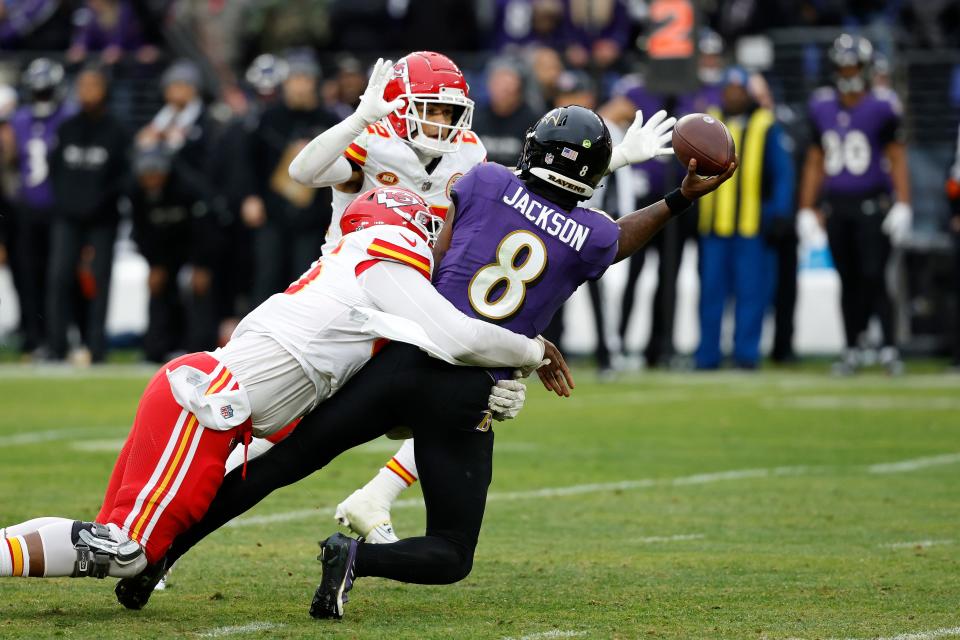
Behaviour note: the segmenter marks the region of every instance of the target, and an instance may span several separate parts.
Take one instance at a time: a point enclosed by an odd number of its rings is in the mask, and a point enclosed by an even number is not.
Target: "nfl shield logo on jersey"
[[[232,405],[228,405],[220,407],[220,413],[224,420],[228,420],[234,416],[234,411]]]

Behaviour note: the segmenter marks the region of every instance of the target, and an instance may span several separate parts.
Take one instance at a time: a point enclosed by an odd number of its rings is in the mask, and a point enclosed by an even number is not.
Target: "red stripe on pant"
[[[232,449],[250,427],[250,421],[227,431],[219,431],[203,428],[174,400],[165,372],[186,364],[209,374],[220,364],[206,353],[192,353],[173,360],[160,369],[149,382],[140,400],[133,426],[115,466],[101,510],[95,521],[102,523],[111,522],[123,528],[126,520],[136,510],[126,533],[144,545],[149,563],[155,563],[164,555],[175,537],[190,527],[203,516],[222,482],[227,457]],[[154,477],[169,442],[175,435],[175,441],[171,454],[158,475]],[[199,439],[192,457],[188,456],[199,432]],[[179,434],[174,433],[183,413],[184,418]],[[176,478],[182,474],[182,482],[176,487]],[[172,492],[170,503],[162,505]],[[145,497],[137,504],[142,492]]]

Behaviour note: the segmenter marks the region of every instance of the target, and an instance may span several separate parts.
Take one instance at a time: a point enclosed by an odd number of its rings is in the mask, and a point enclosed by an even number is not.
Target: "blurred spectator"
[[[564,0],[496,0],[492,38],[494,51],[501,51],[506,48],[534,45],[548,47],[558,51],[564,49],[566,42],[564,37],[565,11]]]
[[[178,276],[181,270],[190,260],[193,236],[192,227],[192,211],[196,198],[174,169],[171,152],[163,147],[158,146],[136,152],[133,165],[136,180],[130,196],[133,215],[133,237],[140,251],[149,264],[148,287],[149,292],[148,325],[143,344],[146,359],[153,362],[165,362],[170,354],[185,350],[186,316],[178,285]]]
[[[206,0],[178,0],[171,8],[171,19],[168,29],[170,39],[175,41],[182,54],[203,61],[209,73],[207,78],[215,85],[213,93],[227,104],[234,113],[243,113],[247,107],[246,97],[234,70],[240,68],[243,64],[240,38],[244,28],[244,16],[253,0],[236,0],[217,2]]]
[[[49,259],[50,224],[53,216],[54,198],[49,172],[48,153],[55,144],[57,132],[61,123],[71,115],[71,110],[62,102],[60,90],[64,75],[63,67],[47,58],[39,58],[30,63],[23,75],[23,83],[28,93],[25,104],[16,111],[11,121],[14,141],[4,147],[7,163],[16,160],[20,175],[20,187],[15,197],[16,223],[16,235],[13,245],[14,276],[20,303],[23,340],[21,348],[24,353],[30,353],[45,344],[43,314],[47,283],[47,266]]]
[[[774,253],[767,244],[767,237],[783,227],[783,221],[788,220],[793,201],[794,176],[792,156],[781,127],[770,110],[759,106],[749,91],[749,73],[737,66],[726,71],[720,117],[727,124],[739,154],[740,164],[736,178],[699,202],[700,250],[700,343],[694,356],[697,369],[717,369],[721,363],[721,325],[728,297],[735,300],[734,363],[738,368],[755,369],[759,364],[759,348],[764,314],[770,303],[776,265]]]
[[[899,21],[913,46],[936,48],[955,47],[960,39],[960,0],[904,0]]]
[[[477,109],[474,116],[473,129],[480,137],[488,153],[488,160],[510,167],[516,166],[524,141],[524,135],[527,129],[534,124],[538,114],[526,104],[522,77],[515,62],[501,61],[491,66],[487,81],[489,103]]]
[[[960,132],[958,132],[957,146],[954,164],[951,168],[946,186],[947,195],[951,205],[950,232],[953,240],[954,260],[954,273],[953,277],[955,300],[955,313],[960,316]],[[954,328],[953,360],[952,367],[960,373],[960,318],[955,315]]]
[[[83,293],[87,299],[86,344],[92,363],[103,362],[106,352],[105,323],[118,216],[117,203],[127,174],[129,139],[122,126],[107,110],[107,79],[101,70],[89,67],[78,75],[75,88],[80,112],[64,121],[58,130],[58,140],[50,155],[51,181],[56,204],[52,226],[48,292],[46,302],[47,334],[51,359],[63,360],[67,354],[67,330],[75,311],[72,307],[78,285],[77,273],[82,248],[89,246],[93,253],[89,261],[93,279],[87,283],[93,287]]]
[[[11,205],[8,200],[8,186],[9,182],[8,173],[4,162],[0,162],[0,266],[9,265],[10,255],[8,247],[12,233],[11,222]],[[9,122],[17,107],[17,93],[10,85],[0,84],[0,158],[6,157],[5,149],[13,146],[13,137]]]
[[[528,101],[535,110],[541,112],[551,107],[554,103],[555,97],[558,91],[557,83],[564,70],[564,66],[559,54],[556,50],[548,47],[538,47],[529,52],[530,65],[534,79],[533,91]]]
[[[691,113],[701,113],[706,112],[711,108],[718,108],[721,102],[722,82],[726,66],[724,58],[724,46],[722,38],[715,32],[708,30],[704,30],[698,39],[698,70],[697,74],[700,85],[699,89],[691,94],[680,97],[675,115],[679,117]]]
[[[0,5],[0,50],[62,51],[66,49],[70,40],[71,26],[70,3],[63,0],[1,0]]]
[[[365,89],[367,80],[363,67],[359,60],[348,54],[339,57],[335,77],[325,82],[323,86],[325,108],[339,119],[345,118],[354,112],[360,101],[360,97]]]
[[[253,231],[254,265],[252,304],[256,305],[291,282],[310,264],[319,257],[325,231],[330,221],[330,191],[301,186],[290,178],[287,169],[292,159],[308,141],[337,122],[334,116],[321,107],[318,92],[319,69],[312,59],[301,57],[289,60],[289,75],[283,85],[282,100],[265,111],[253,136],[251,161],[254,174],[254,191],[244,199],[241,212],[243,222]]]
[[[895,94],[885,89],[869,90],[869,69],[874,49],[865,38],[844,34],[836,40],[829,54],[835,70],[835,88],[827,87],[817,91],[810,100],[809,111],[813,139],[807,151],[801,182],[797,228],[802,244],[811,245],[821,234],[824,221],[831,254],[841,281],[841,299],[846,345],[843,357],[834,366],[834,373],[845,376],[854,373],[864,362],[863,344],[870,319],[876,313],[881,325],[883,346],[880,355],[881,362],[893,376],[904,370],[896,345],[895,319],[885,277],[892,245],[901,245],[911,234],[912,214],[905,145],[902,140],[900,103]],[[897,200],[891,203],[893,191]]]
[[[687,235],[684,230],[687,217],[671,220],[663,230],[654,236],[649,245],[630,257],[627,279],[621,304],[618,330],[622,355],[629,358],[631,352],[626,338],[634,306],[636,289],[648,252],[655,248],[658,258],[657,288],[654,295],[650,336],[643,353],[647,366],[654,367],[667,363],[674,354],[673,336],[676,298],[676,285],[683,245]],[[607,117],[623,130],[633,123],[637,111],[642,111],[645,120],[669,106],[667,98],[647,89],[642,74],[631,74],[623,78],[613,89],[614,96],[604,108]],[[630,167],[632,191],[629,204],[620,213],[626,213],[646,207],[659,200],[667,190],[666,184],[675,182],[672,177],[679,177],[679,167],[671,157],[661,157]]]
[[[243,199],[255,190],[255,179],[252,166],[253,150],[253,137],[264,111],[279,100],[280,90],[289,72],[287,61],[272,54],[260,54],[246,71],[245,82],[248,88],[246,102],[248,106],[245,113],[229,122],[215,144],[209,171],[216,197],[207,226],[210,232],[219,238],[218,258],[212,265],[213,273],[216,316],[219,320],[218,343],[225,343],[231,334],[235,324],[252,307],[249,300],[252,278],[252,247],[250,230],[244,225],[240,215]]]
[[[70,48],[66,57],[73,63],[84,59],[91,53],[99,53],[101,61],[106,64],[114,64],[127,55],[134,55],[139,62],[146,63],[156,62],[160,52],[153,44],[146,42],[137,14],[129,0],[86,0],[83,7],[77,10],[74,16],[75,27]]]
[[[178,180],[193,199],[192,210],[195,228],[190,282],[191,312],[188,319],[186,348],[191,351],[208,349],[217,342],[218,321],[213,296],[213,266],[218,264],[223,249],[222,238],[215,232],[217,214],[220,209],[215,188],[210,178],[213,146],[218,138],[215,121],[209,116],[200,95],[201,79],[200,69],[193,63],[181,60],[171,65],[163,74],[161,82],[165,104],[149,123],[136,136],[137,147],[142,150],[161,148],[171,153]]]
[[[475,3],[462,0],[387,0],[387,11],[391,19],[398,21],[403,33],[403,44],[400,48],[406,49],[414,42],[417,49],[427,48],[436,51],[472,51],[478,49],[480,42]],[[419,43],[430,43],[426,47]],[[351,50],[349,43],[345,48]]]
[[[624,0],[566,0],[566,23],[564,31],[565,49],[566,58],[570,65],[578,68],[591,67],[602,70],[610,67],[619,60],[621,53],[629,44],[631,24]]]
[[[333,7],[338,4],[338,0],[248,0],[242,20],[242,51],[241,60],[248,61],[261,53],[277,52],[298,48],[326,48],[332,35],[330,29]],[[343,46],[335,48],[352,49],[354,43],[343,41]],[[350,4],[357,5],[359,0],[349,0]],[[361,5],[369,3],[360,1]]]

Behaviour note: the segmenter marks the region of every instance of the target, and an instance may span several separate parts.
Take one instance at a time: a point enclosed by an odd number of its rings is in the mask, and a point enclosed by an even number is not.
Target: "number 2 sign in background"
[[[675,95],[691,92],[697,89],[696,61],[697,56],[696,43],[696,15],[692,0],[652,0],[649,9],[650,28],[645,47],[650,60],[650,85],[652,90]]]

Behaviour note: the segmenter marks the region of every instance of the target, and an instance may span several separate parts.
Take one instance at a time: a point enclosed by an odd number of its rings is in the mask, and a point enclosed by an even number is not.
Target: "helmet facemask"
[[[443,218],[435,215],[426,210],[417,210],[413,216],[405,212],[397,210],[398,213],[419,231],[424,238],[431,249],[435,246],[444,223]]]
[[[406,121],[406,140],[412,145],[426,155],[432,157],[438,157],[443,154],[458,151],[462,142],[462,134],[471,130],[474,102],[463,94],[459,89],[444,87],[436,94],[405,94],[406,106],[397,111],[397,115]],[[430,104],[447,104],[453,106],[453,113],[450,124],[437,123],[426,118],[426,110]],[[436,128],[436,134],[428,136],[424,131],[424,127]]]

